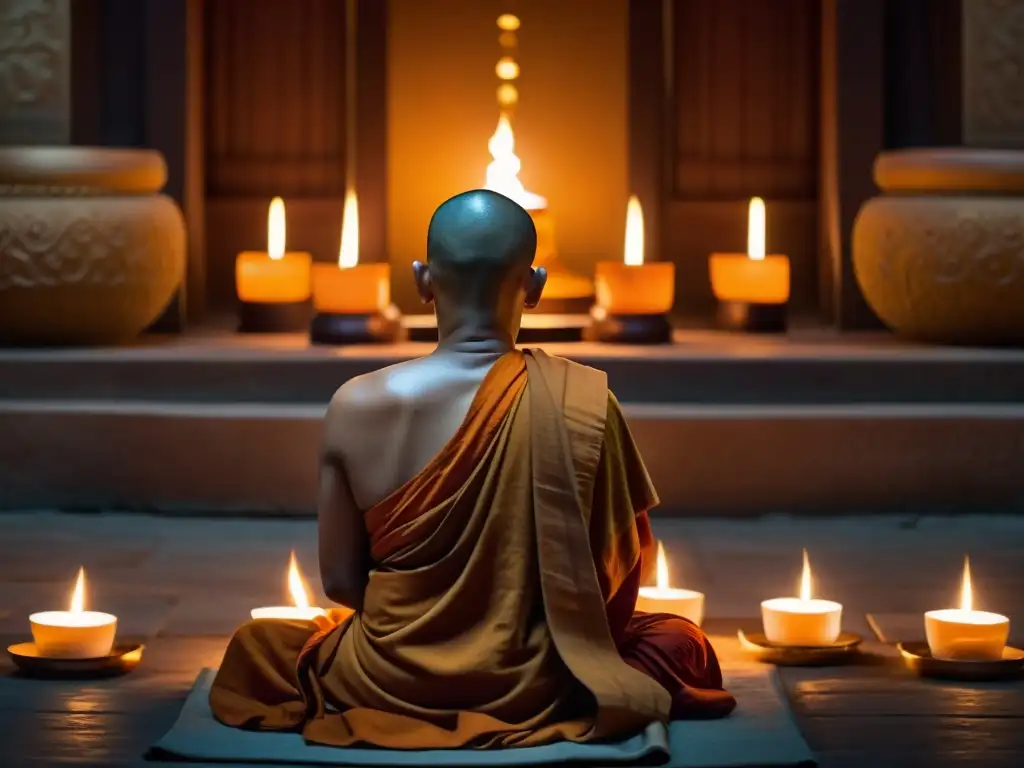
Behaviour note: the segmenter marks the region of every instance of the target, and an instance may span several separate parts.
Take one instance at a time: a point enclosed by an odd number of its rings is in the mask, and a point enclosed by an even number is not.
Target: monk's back
[[[471,365],[454,366],[440,355],[429,356],[394,365],[353,379],[338,392],[346,401],[341,424],[329,425],[328,434],[337,444],[333,446],[343,458],[353,496],[359,509],[366,511],[418,474],[444,447],[457,432],[481,384],[494,361],[493,356]]]

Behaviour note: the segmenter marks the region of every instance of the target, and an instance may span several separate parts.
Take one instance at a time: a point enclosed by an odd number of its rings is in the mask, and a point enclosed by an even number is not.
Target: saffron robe
[[[699,627],[672,615],[634,613],[639,584],[652,566],[653,541],[646,512],[658,499],[603,373],[534,351],[513,351],[502,357],[489,371],[457,433],[423,471],[365,513],[373,561],[362,612],[338,611],[319,621],[253,621],[240,628],[230,642],[210,695],[213,712],[222,723],[246,729],[300,730],[308,741],[328,745],[408,749],[531,746],[562,740],[582,741],[624,737],[670,717],[714,717],[728,715],[736,701],[725,691],[715,653]]]

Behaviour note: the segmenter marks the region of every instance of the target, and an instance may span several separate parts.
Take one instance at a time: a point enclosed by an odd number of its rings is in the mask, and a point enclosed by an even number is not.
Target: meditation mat
[[[812,766],[816,764],[790,713],[774,669],[768,665],[746,668],[728,676],[727,685],[739,701],[736,711],[724,720],[674,722],[667,728],[655,723],[642,734],[620,743],[586,744],[562,743],[538,747],[497,750],[446,750],[400,751],[359,748],[334,748],[307,744],[300,734],[244,731],[224,726],[214,719],[207,697],[216,671],[208,669],[201,672],[171,730],[152,747],[147,757],[154,760],[286,766],[367,766],[412,767],[445,765],[486,768],[493,766],[535,766],[562,763],[618,765],[666,765],[676,768],[773,768],[777,766]]]

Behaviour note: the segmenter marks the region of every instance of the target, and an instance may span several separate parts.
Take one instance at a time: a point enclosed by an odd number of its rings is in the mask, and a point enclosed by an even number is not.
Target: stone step
[[[622,402],[690,404],[992,403],[1024,403],[1024,350],[948,349],[901,344],[887,335],[845,336],[823,333],[760,338],[696,332],[677,332],[677,344],[660,347],[618,347],[586,343],[547,345],[547,350],[608,371],[610,385]],[[432,345],[409,343],[385,347],[311,348],[304,337],[249,337],[219,334],[116,349],[56,350],[0,350],[0,399],[57,399],[155,401],[194,403],[326,403],[337,387],[352,377],[430,352]]]
[[[855,513],[912,509],[1015,510],[1024,506],[1024,405],[884,404],[748,405],[626,404],[628,420],[661,496],[665,514]],[[121,508],[175,512],[226,512],[310,514],[313,509],[323,406],[306,404],[8,399],[0,402],[0,508]]]

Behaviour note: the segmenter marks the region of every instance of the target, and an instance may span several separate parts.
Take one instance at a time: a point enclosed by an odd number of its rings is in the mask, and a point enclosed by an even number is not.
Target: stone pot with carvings
[[[88,345],[120,343],[135,338],[164,311],[182,281],[185,267],[185,230],[183,218],[174,201],[159,192],[166,182],[166,166],[162,156],[154,151],[71,147],[0,147],[0,343],[24,345]]]
[[[949,344],[999,345],[1024,343],[1024,152],[957,147],[897,151],[880,154],[874,166],[875,182],[884,193],[864,203],[853,227],[853,267],[863,295],[876,314],[898,334],[914,340]]]

